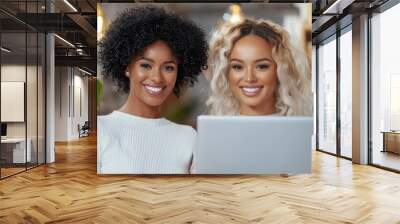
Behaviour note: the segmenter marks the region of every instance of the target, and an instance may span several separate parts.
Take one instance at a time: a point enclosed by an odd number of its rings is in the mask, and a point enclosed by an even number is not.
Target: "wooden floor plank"
[[[313,152],[313,174],[283,176],[277,175],[218,175],[194,176],[104,175],[100,176],[96,174],[96,140],[94,136],[68,143],[56,144],[56,163],[42,166],[0,181],[0,223],[212,223],[400,223],[400,175],[369,166],[356,165],[347,160],[341,159],[319,152]]]

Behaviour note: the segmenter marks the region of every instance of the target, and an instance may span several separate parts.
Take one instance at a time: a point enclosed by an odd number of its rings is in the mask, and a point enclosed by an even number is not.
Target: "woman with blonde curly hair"
[[[213,32],[209,45],[209,71],[211,76],[211,94],[207,102],[210,107],[210,113],[214,115],[267,115],[290,116],[311,116],[312,112],[311,77],[306,55],[300,55],[290,43],[288,33],[280,26],[270,21],[246,19],[241,22],[233,24],[224,24]]]

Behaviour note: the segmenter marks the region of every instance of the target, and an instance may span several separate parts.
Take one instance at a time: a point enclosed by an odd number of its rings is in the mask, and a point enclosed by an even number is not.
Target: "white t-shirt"
[[[97,172],[100,174],[187,174],[189,171],[196,139],[196,132],[191,126],[176,124],[164,118],[153,119],[136,116],[119,111],[115,111],[108,115],[98,116],[97,157]]]

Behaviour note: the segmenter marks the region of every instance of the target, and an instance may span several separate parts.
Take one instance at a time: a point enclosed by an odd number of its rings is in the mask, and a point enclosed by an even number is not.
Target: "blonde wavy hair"
[[[209,54],[208,71],[211,76],[210,89],[211,87],[211,94],[206,104],[210,107],[210,114],[217,115],[238,115],[240,108],[239,101],[235,97],[230,89],[227,76],[229,71],[229,55],[236,41],[247,35],[256,35],[265,39],[272,47],[272,57],[277,66],[277,71],[278,87],[275,94],[277,98],[276,103],[276,112],[282,116],[311,116],[312,110],[311,77],[308,61],[306,55],[303,55],[290,44],[288,33],[280,26],[268,20],[261,20],[246,19],[239,23],[233,24],[224,23],[213,31],[209,44]]]

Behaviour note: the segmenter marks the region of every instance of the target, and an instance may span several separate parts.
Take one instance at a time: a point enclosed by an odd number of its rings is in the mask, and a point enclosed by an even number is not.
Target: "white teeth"
[[[243,89],[242,87],[243,91],[250,93],[256,93],[257,92],[262,88],[258,87],[243,87]]]
[[[145,86],[145,88],[149,91],[153,93],[157,93],[161,92],[162,88],[161,87],[157,87]]]

